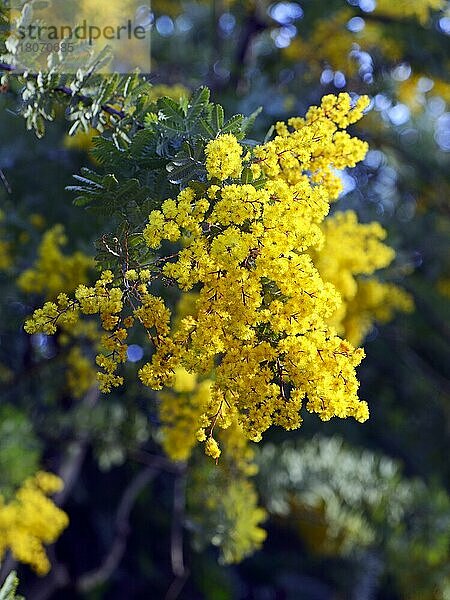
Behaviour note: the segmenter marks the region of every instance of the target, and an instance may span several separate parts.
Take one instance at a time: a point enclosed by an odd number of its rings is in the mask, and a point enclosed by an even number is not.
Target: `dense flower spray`
[[[38,310],[26,324],[26,331],[54,334],[58,327],[75,327],[82,315],[99,315],[104,333],[102,339],[103,351],[97,356],[99,389],[107,393],[124,382],[117,369],[126,359],[128,330],[138,322],[145,329],[152,348],[151,357],[138,372],[142,383],[155,390],[172,387],[174,392],[161,394],[163,423],[176,421],[174,406],[183,385],[191,388],[191,402],[180,411],[180,418],[189,431],[186,451],[173,449],[172,455],[177,458],[187,457],[194,432],[197,440],[205,442],[205,452],[217,460],[221,452],[214,433],[216,427],[225,428],[236,422],[246,437],[257,442],[272,423],[291,430],[300,426],[302,405],[325,421],[334,416],[367,420],[368,405],[358,398],[358,382],[355,370],[365,353],[338,335],[335,325],[342,331],[338,317],[343,301],[352,297],[327,262],[322,250],[338,236],[345,237],[347,229],[367,251],[360,264],[348,267],[347,284],[351,285],[352,273],[369,273],[389,263],[394,253],[380,241],[384,234],[379,226],[360,226],[350,214],[337,221],[339,228],[324,220],[342,187],[338,171],[362,161],[367,151],[367,144],[344,131],[361,117],[370,100],[362,96],[352,105],[349,95],[326,96],[319,107],[311,107],[304,118],[294,118],[285,123],[276,123],[276,137],[261,145],[247,148],[233,133],[221,133],[204,145],[205,178],[183,187],[176,197],[164,200],[159,208],[151,212],[142,233],[142,243],[161,257],[146,265],[137,264],[119,274],[106,269],[94,286],[79,285],[72,300],[64,292]],[[175,320],[155,285],[163,278],[183,294],[194,293],[190,312]],[[165,254],[165,245],[178,250]],[[164,444],[170,445],[170,432]]]
[[[40,575],[44,575],[50,570],[50,563],[45,552],[44,545],[53,543],[61,534],[68,524],[68,518],[65,512],[58,508],[48,496],[62,489],[63,483],[60,478],[50,473],[38,472],[35,476],[26,480],[11,500],[7,501],[0,495],[0,561],[9,549],[16,560],[28,564]]]

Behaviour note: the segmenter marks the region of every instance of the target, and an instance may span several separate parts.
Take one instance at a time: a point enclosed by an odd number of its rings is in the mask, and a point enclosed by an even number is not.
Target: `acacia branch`
[[[80,102],[87,106],[92,105],[94,99],[78,92],[74,92],[70,87],[66,86],[58,86],[52,91],[58,92],[71,97],[75,100]],[[118,118],[123,119],[128,115],[122,110],[118,110],[106,103],[101,105],[101,109],[105,112],[110,115],[120,117]]]
[[[87,106],[91,106],[95,100],[92,97],[85,95],[73,90],[70,87],[63,85],[54,88],[49,92],[58,92],[70,97],[74,100],[82,103]],[[120,119],[124,119],[128,116],[126,112],[122,110],[119,110],[107,103],[101,104],[101,110],[111,116],[115,116]],[[15,67],[12,65],[0,63],[0,70],[11,72],[15,72]],[[137,128],[143,128],[142,123],[136,123]]]

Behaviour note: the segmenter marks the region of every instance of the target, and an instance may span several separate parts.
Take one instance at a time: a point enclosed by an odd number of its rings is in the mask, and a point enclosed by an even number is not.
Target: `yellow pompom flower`
[[[212,437],[209,437],[206,442],[205,445],[205,453],[209,456],[210,456],[214,459],[218,459],[221,453],[221,451],[216,440]]]
[[[208,143],[205,149],[206,159],[206,168],[209,179],[216,178],[220,180],[224,180],[230,177],[239,177],[242,170],[242,155],[243,149],[234,135],[230,134],[223,134]]]
[[[68,524],[68,518],[65,512],[56,506],[48,496],[62,489],[63,484],[60,478],[50,473],[38,472],[35,476],[26,480],[22,486],[11,500],[7,502],[0,496],[0,563],[8,549],[16,560],[28,564],[41,576],[45,575],[50,569],[50,564],[45,552],[44,545],[54,543]]]

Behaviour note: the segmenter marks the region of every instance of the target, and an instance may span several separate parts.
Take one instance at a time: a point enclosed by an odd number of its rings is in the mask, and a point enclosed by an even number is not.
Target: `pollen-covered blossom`
[[[244,150],[234,135],[230,134],[223,134],[208,143],[205,149],[206,161],[206,168],[209,179],[216,178],[220,180],[224,180],[230,177],[239,177],[242,170],[242,162],[241,157]]]
[[[214,459],[218,459],[221,453],[221,451],[217,442],[213,437],[208,437],[208,438],[205,443],[205,453],[209,456],[210,456]]]
[[[0,495],[0,563],[8,549],[16,560],[28,564],[40,575],[44,575],[50,570],[50,564],[45,552],[44,545],[54,543],[68,524],[68,516],[54,504],[48,496],[60,490],[63,484],[60,478],[50,473],[39,472],[34,477],[27,479],[11,500],[5,501]]]

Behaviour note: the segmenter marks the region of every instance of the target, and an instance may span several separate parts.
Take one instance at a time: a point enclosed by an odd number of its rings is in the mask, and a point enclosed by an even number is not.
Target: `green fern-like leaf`
[[[12,571],[8,576],[5,581],[3,585],[0,589],[0,600],[26,600],[21,596],[17,596],[16,592],[19,582],[15,571]]]

